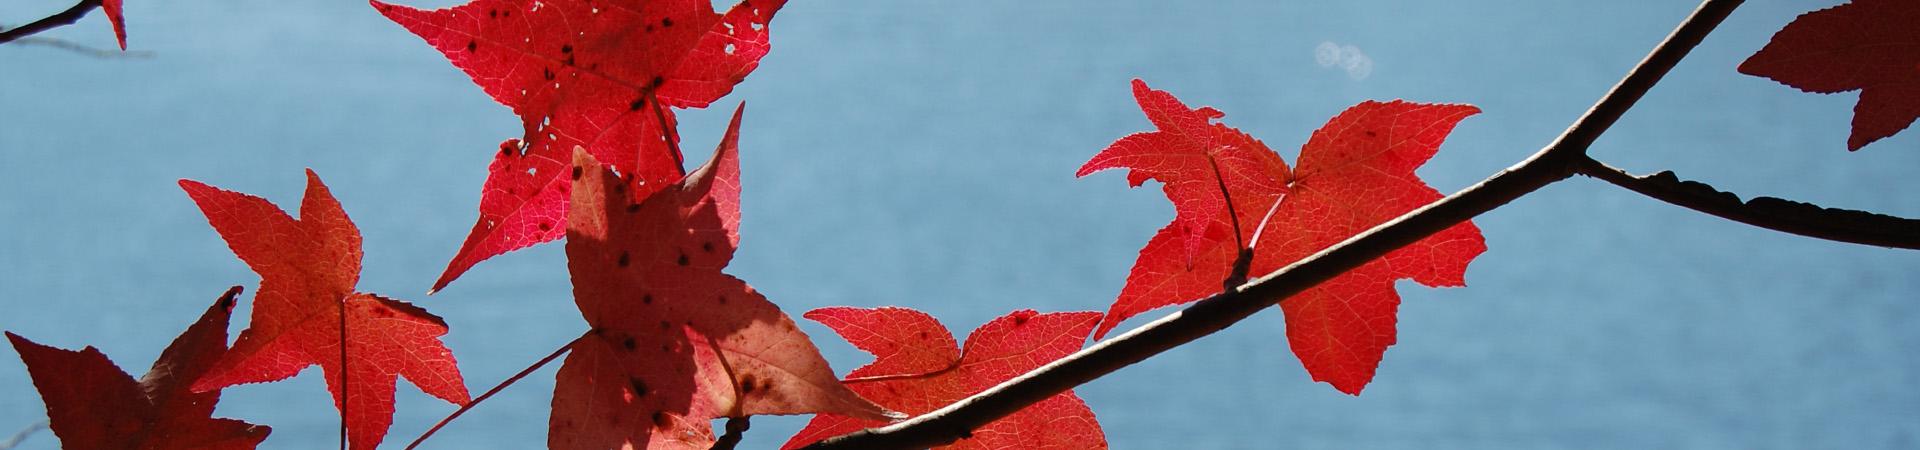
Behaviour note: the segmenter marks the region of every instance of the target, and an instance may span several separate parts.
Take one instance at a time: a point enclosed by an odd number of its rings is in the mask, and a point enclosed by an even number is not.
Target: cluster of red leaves
[[[769,50],[768,24],[785,0],[747,0],[720,14],[705,0],[482,0],[429,12],[370,0],[381,13],[426,40],[491,96],[523,118],[523,136],[501,144],[482,190],[479,220],[433,288],[438,291],[481,260],[564,236],[576,302],[591,329],[574,343],[557,377],[549,434],[550,449],[705,448],[713,444],[712,419],[760,414],[819,414],[786,448],[931,411],[1072,353],[1135,314],[1198,300],[1305,257],[1441,197],[1414,174],[1462,119],[1479,111],[1472,106],[1369,101],[1347,109],[1310,136],[1293,168],[1258,140],[1218,122],[1225,114],[1211,108],[1192,108],[1136,79],[1133,93],[1156,130],[1123,137],[1090,159],[1077,175],[1126,168],[1131,186],[1157,179],[1176,210],[1175,218],[1148,241],[1109,313],[1016,311],[977,328],[961,348],[942,324],[924,313],[904,308],[824,308],[807,313],[877,359],[840,380],[791,318],[746,283],[723,272],[739,243],[738,108],[711,161],[691,173],[684,171],[672,108],[703,108],[729,93]],[[48,348],[7,332],[47,404],[52,428],[67,448],[254,448],[270,429],[210,416],[224,386],[282,380],[319,364],[355,448],[376,448],[391,423],[396,379],[406,377],[427,393],[458,405],[470,400],[452,353],[438,339],[449,330],[440,318],[406,302],[355,291],[362,259],[358,229],[311,170],[298,219],[260,198],[182,180],[181,185],[238,257],[262,277],[250,324],[228,349],[225,329],[240,288],[231,289],[169,347],[142,380],[134,381],[91,346],[78,352]],[[1799,17],[1739,69],[1815,93],[1862,90],[1849,149],[1894,135],[1920,115],[1920,1],[1859,0]],[[1291,348],[1314,378],[1356,395],[1371,379],[1386,348],[1394,343],[1399,278],[1434,286],[1461,286],[1467,264],[1486,249],[1478,228],[1464,222],[1281,302]],[[947,448],[1105,448],[1104,434],[1088,408],[1068,391],[976,430]],[[122,0],[101,0],[123,50]]]

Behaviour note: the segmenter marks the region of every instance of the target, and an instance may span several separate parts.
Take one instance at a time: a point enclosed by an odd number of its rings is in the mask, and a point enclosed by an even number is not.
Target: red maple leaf
[[[1135,97],[1158,131],[1133,134],[1117,141],[1079,168],[1080,177],[1109,168],[1127,168],[1134,187],[1148,179],[1160,180],[1177,213],[1174,222],[1159,231],[1142,250],[1125,286],[1095,335],[1103,336],[1121,321],[1151,309],[1190,302],[1220,292],[1243,246],[1252,246],[1250,274],[1265,274],[1442,197],[1414,175],[1460,120],[1479,111],[1473,106],[1368,101],[1348,109],[1315,132],[1302,150],[1297,168],[1290,170],[1267,146],[1235,129],[1213,121],[1224,115],[1210,108],[1191,109],[1172,96],[1134,80]],[[1386,348],[1394,342],[1398,298],[1392,283],[1406,277],[1429,286],[1461,286],[1467,264],[1486,249],[1483,238],[1472,222],[1466,222],[1393,252],[1282,302],[1290,345],[1315,380],[1328,382],[1343,392],[1358,394],[1371,378]]]
[[[1920,2],[1909,0],[1857,0],[1850,3],[1803,14],[1772,37],[1770,43],[1742,63],[1738,69],[1741,73],[1768,78],[1804,91],[1826,94],[1855,90],[1861,91],[1848,141],[1849,151],[1857,150],[1872,142],[1898,133],[1920,117]]]
[[[876,356],[874,362],[851,371],[846,382],[854,391],[889,408],[914,415],[925,414],[1065,356],[1081,348],[1089,332],[1102,316],[1096,312],[1067,312],[1040,314],[1030,310],[1016,311],[986,323],[969,334],[964,351],[958,348],[947,328],[927,314],[912,309],[893,307],[873,308],[832,307],[813,310],[804,316],[826,325],[854,345]],[[1054,396],[972,431],[970,437],[939,448],[951,449],[1106,449],[1104,434],[1090,409],[1070,391]],[[795,449],[826,438],[887,424],[883,422],[821,413],[782,448]]]
[[[193,324],[166,348],[147,374],[137,382],[90,345],[80,351],[69,351],[41,345],[9,332],[5,334],[21,356],[48,409],[49,425],[67,450],[116,449],[170,450],[207,449],[233,450],[254,449],[272,430],[237,420],[210,418],[220,397],[220,391],[192,392],[187,387],[227,351],[226,336],[227,322],[240,287],[230,288]]]
[[[477,0],[451,8],[427,11],[371,0],[381,13],[426,40],[491,96],[523,118],[524,139],[504,142],[489,169],[480,203],[480,218],[433,288],[438,291],[478,262],[499,254],[563,237],[568,202],[566,169],[572,149],[581,146],[601,162],[631,176],[637,189],[646,193],[681,179],[682,169],[670,107],[703,107],[724,95],[754,69],[769,49],[767,24],[786,0],[746,0],[723,15],[715,13],[710,0]]]
[[[739,185],[737,142],[740,113],[738,109],[712,161],[678,183],[640,199],[629,181],[605,168],[584,150],[575,150],[566,251],[577,303],[592,331],[574,343],[557,376],[548,447],[556,449],[658,448],[708,448],[713,442],[709,420],[719,417],[830,412],[872,418],[887,418],[886,412],[842,386],[812,343],[779,308],[741,280],[722,273],[738,245]]]
[[[262,198],[215,188],[189,179],[179,182],[237,256],[262,277],[249,327],[241,332],[230,351],[192,386],[198,392],[239,384],[278,381],[292,376],[312,365],[320,365],[337,407],[343,411],[353,448],[374,448],[382,440],[392,420],[396,379],[403,375],[428,394],[461,405],[470,399],[452,353],[437,339],[448,331],[443,320],[411,304],[353,290],[358,281],[362,256],[360,233],[318,177],[310,170],[298,220]]]

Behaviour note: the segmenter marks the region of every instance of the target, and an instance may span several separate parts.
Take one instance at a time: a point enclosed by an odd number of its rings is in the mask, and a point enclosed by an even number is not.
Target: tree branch
[[[101,5],[101,0],[82,0],[66,10],[19,27],[0,31],[0,45],[9,42],[50,29],[75,23],[91,11]]]
[[[709,450],[734,450],[750,427],[750,416],[737,416],[735,417],[728,417],[724,424],[725,433],[711,446]]]
[[[101,49],[83,45],[67,40],[55,38],[33,36],[35,37],[25,37],[14,41],[14,45],[37,45],[50,47],[100,59],[118,59],[149,58],[154,56],[154,51],[136,50],[125,51]]]
[[[1636,176],[1591,158],[1581,160],[1578,172],[1658,200],[1726,219],[1776,231],[1841,242],[1920,250],[1920,220],[1911,219],[1863,211],[1823,207],[1801,202],[1770,197],[1756,197],[1743,202],[1737,194],[1721,191],[1705,183],[1679,179],[1672,171],[1663,171],[1652,175]]]
[[[970,435],[971,431],[1025,407],[1155,355],[1220,330],[1348,270],[1507,203],[1544,186],[1571,177],[1588,147],[1742,2],[1738,0],[1706,0],[1682,24],[1554,142],[1517,165],[1450,196],[1375,227],[1233,290],[1199,301],[1192,306],[1092,346],[935,411],[902,422],[830,438],[805,447],[814,450],[837,449],[922,448],[946,444]]]

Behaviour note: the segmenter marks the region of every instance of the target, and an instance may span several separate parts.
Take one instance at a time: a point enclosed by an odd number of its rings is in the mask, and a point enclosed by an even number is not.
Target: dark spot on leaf
[[[636,349],[637,345],[635,338],[629,336],[622,341],[622,345],[626,350],[631,351]]]
[[[673,327],[670,321],[664,321],[664,320],[659,323],[661,330],[669,330]]]
[[[917,333],[917,338],[922,339],[922,340],[929,339],[930,336],[928,332],[924,331],[921,331]]]
[[[651,294],[643,294],[642,299],[642,303],[649,305],[653,303],[653,298]]]
[[[640,110],[645,103],[645,98],[633,100],[629,105],[630,111],[636,111]]]
[[[630,204],[626,207],[626,213],[636,213],[640,209],[640,205],[636,203]]]
[[[740,387],[743,395],[752,394],[756,388],[755,382],[758,381],[751,375],[745,375],[740,381]]]
[[[681,266],[688,266],[690,263],[689,257],[685,253],[681,253],[678,258],[677,264]]]
[[[563,62],[563,64],[570,67],[575,65],[575,58],[571,53],[567,53],[569,54]]]
[[[573,49],[570,44],[563,44],[563,45],[560,51],[563,53],[571,53]]]
[[[477,46],[477,42],[470,40],[465,47],[466,51],[471,52],[475,51]]]
[[[497,18],[499,14],[499,10],[489,10],[488,14],[490,18]]]
[[[654,27],[650,24],[648,24],[644,26],[643,32],[648,33],[652,32]]]
[[[1364,132],[1368,138],[1377,137],[1378,133],[1372,130],[1369,130]]]
[[[548,222],[541,222],[538,227],[542,231],[550,231],[552,228],[552,224]]]
[[[727,304],[728,300],[726,296],[722,295],[718,296],[717,297],[717,303],[723,305]]]
[[[1029,315],[1018,315],[1014,317],[1014,322],[1016,326],[1020,325],[1024,325],[1029,319]]]
[[[643,397],[647,395],[649,391],[644,381],[636,377],[632,377],[630,380],[630,386],[633,392],[636,397]]]
[[[650,87],[658,87],[664,84],[664,77],[657,75],[650,81]]]
[[[573,180],[577,180],[581,178],[583,174],[583,169],[580,165],[572,167],[571,177]]]
[[[702,250],[708,253],[713,253],[715,249],[712,242],[702,242]]]
[[[544,80],[551,81],[555,79],[555,74],[551,70],[547,68],[543,68],[543,73],[542,73]]]
[[[623,268],[629,266],[630,262],[630,254],[626,251],[622,251],[617,260],[617,266]]]
[[[661,24],[664,27],[673,27],[673,22],[670,17],[663,17]]]
[[[669,428],[672,424],[671,417],[664,412],[655,412],[652,417],[655,426],[659,428]]]
[[[501,13],[500,17],[510,17],[511,13],[510,9],[509,11],[505,11]]]

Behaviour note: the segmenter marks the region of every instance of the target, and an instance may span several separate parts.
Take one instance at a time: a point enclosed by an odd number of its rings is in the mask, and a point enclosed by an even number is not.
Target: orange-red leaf
[[[1137,100],[1160,130],[1122,138],[1082,167],[1080,175],[1108,168],[1131,168],[1129,179],[1135,186],[1149,178],[1161,181],[1177,212],[1174,221],[1149,240],[1096,336],[1102,336],[1124,319],[1155,308],[1191,302],[1220,292],[1243,241],[1253,249],[1250,274],[1268,273],[1442,197],[1413,173],[1436,152],[1456,123],[1479,110],[1472,106],[1369,101],[1349,108],[1313,134],[1291,172],[1266,146],[1228,126],[1211,122],[1223,116],[1210,108],[1193,109],[1137,80],[1133,86]],[[1356,395],[1370,381],[1385,349],[1394,342],[1398,298],[1392,283],[1405,277],[1430,286],[1463,286],[1466,264],[1485,250],[1484,239],[1469,221],[1386,255],[1283,302],[1290,346],[1316,380],[1329,382],[1341,391]]]
[[[563,237],[567,208],[567,165],[574,147],[583,147],[597,160],[631,177],[641,196],[681,178],[681,157],[667,140],[676,139],[671,107],[703,107],[723,96],[755,68],[769,48],[768,23],[786,0],[748,0],[722,15],[715,12],[710,0],[479,0],[446,9],[426,11],[371,0],[381,13],[427,41],[467,74],[495,100],[513,109],[523,120],[523,139],[504,142],[490,167],[480,201],[480,218],[433,288],[440,289],[478,262],[498,254]]]
[[[870,308],[833,307],[813,310],[804,316],[830,327],[854,345],[876,356],[873,363],[851,371],[846,382],[854,391],[886,407],[914,415],[925,414],[1065,356],[1081,348],[1090,330],[1101,318],[1098,312],[1066,312],[1041,314],[1031,310],[1016,311],[984,324],[969,335],[964,350],[958,349],[952,336],[935,318],[912,309],[894,307]],[[945,449],[1106,449],[1104,434],[1090,409],[1069,390],[971,431],[972,436],[938,448]],[[782,448],[795,449],[829,437],[887,424],[883,422],[821,413]]]
[[[392,420],[397,377],[404,376],[425,392],[454,404],[464,404],[470,399],[452,353],[437,339],[448,330],[442,319],[410,304],[370,294],[353,292],[360,273],[362,250],[360,233],[314,172],[309,171],[299,220],[259,197],[219,189],[187,179],[179,182],[237,256],[262,277],[249,327],[241,332],[230,351],[192,386],[198,392],[239,384],[278,381],[292,376],[311,365],[320,364],[336,404],[345,416],[353,449],[371,449],[381,442]]]
[[[1739,72],[1764,77],[1809,92],[1827,94],[1855,90],[1861,90],[1848,143],[1849,150],[1857,150],[1872,142],[1898,133],[1920,118],[1920,2],[1909,0],[1856,0],[1850,3],[1804,14],[1777,33],[1767,45],[1740,65]]]
[[[254,425],[237,420],[210,418],[220,397],[220,391],[192,392],[188,386],[226,352],[226,328],[240,287],[229,289],[193,324],[170,344],[146,375],[137,382],[91,346],[75,352],[41,345],[9,332],[5,334],[20,354],[47,406],[51,428],[67,450],[118,449],[169,450],[178,449],[253,450],[271,432],[270,427]]]
[[[739,110],[711,161],[679,182],[641,199],[628,181],[604,167],[586,150],[576,150],[571,170],[572,194],[566,247],[576,302],[593,331],[574,343],[558,375],[550,421],[550,449],[671,448],[705,449],[714,442],[709,421],[718,417],[829,412],[873,418],[886,417],[885,411],[843,387],[810,341],[779,308],[743,281],[722,272],[738,246],[739,198],[738,140]]]

